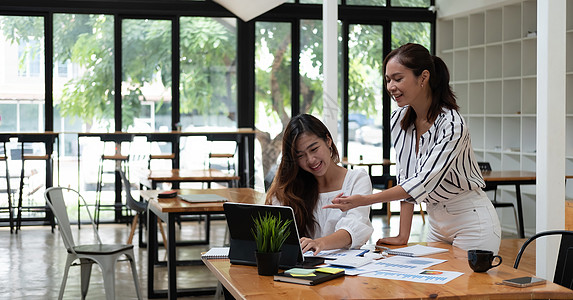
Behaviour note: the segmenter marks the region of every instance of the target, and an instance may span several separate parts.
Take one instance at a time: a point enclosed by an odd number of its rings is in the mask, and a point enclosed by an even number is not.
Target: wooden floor
[[[5,227],[0,227],[0,293],[2,299],[57,299],[63,274],[66,255],[59,233],[52,234],[48,226],[27,226],[18,234],[10,234],[9,229]],[[178,267],[178,287],[196,287],[215,286],[217,281],[204,266]],[[225,221],[212,221],[211,236],[211,245],[178,248],[178,257],[182,259],[192,257],[199,257],[201,251],[207,251],[209,247],[223,245]],[[128,262],[119,262],[116,271],[116,299],[137,299]],[[109,243],[126,242],[130,228],[123,224],[100,225],[100,231],[103,241]],[[392,217],[390,226],[386,226],[386,217],[374,216],[373,223],[375,230],[371,243],[375,242],[379,237],[397,235],[399,217]],[[504,263],[512,266],[517,252],[524,240],[512,239],[512,234],[505,234],[500,251]],[[146,249],[135,246],[135,252],[140,283],[144,298],[147,299],[147,274]],[[80,291],[79,268],[72,266],[63,299],[80,299]],[[94,267],[87,299],[105,299],[102,276],[99,268]],[[424,242],[428,227],[422,221],[418,214],[414,218],[410,242]],[[178,233],[180,238],[204,236],[203,227],[196,222],[185,222]],[[528,252],[520,265],[520,269],[535,272],[535,247],[528,247]],[[156,288],[166,288],[166,268],[160,268],[156,273]],[[74,233],[83,242],[90,240],[93,236],[85,225],[80,231],[74,226]],[[190,297],[185,299],[214,299],[210,296]],[[160,257],[164,256],[164,251],[160,249]]]

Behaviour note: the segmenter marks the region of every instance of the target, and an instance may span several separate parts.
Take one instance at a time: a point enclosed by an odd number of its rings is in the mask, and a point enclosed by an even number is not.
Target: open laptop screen
[[[230,235],[230,241],[229,258],[231,263],[235,264],[252,265],[256,265],[255,250],[256,252],[256,243],[252,234],[251,230],[254,226],[253,218],[257,218],[268,213],[278,217],[280,213],[281,220],[292,220],[289,226],[290,234],[281,248],[281,257],[280,264],[281,268],[289,268],[295,266],[308,266],[318,264],[322,262],[314,259],[310,262],[303,257],[299,236],[292,208],[287,206],[279,206],[248,204],[228,202],[223,204]]]

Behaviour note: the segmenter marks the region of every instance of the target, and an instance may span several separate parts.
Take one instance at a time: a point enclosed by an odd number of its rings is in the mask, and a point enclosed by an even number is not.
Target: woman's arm
[[[402,245],[407,244],[410,234],[414,208],[414,204],[402,200],[400,210],[400,225],[399,232],[398,236],[394,237],[390,237],[379,239],[376,244],[383,244]]]
[[[324,206],[323,208],[337,208],[344,211],[360,206],[366,206],[371,205],[377,203],[382,203],[409,198],[411,196],[399,185],[393,187],[374,194],[368,195],[358,195],[344,196],[343,194],[339,194],[334,200],[333,198],[332,204]]]

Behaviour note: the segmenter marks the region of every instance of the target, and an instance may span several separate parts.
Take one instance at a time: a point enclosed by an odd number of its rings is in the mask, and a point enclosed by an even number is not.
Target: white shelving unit
[[[536,171],[536,42],[537,6],[535,0],[501,2],[500,7],[490,7],[485,10],[437,20],[437,55],[443,58],[451,72],[451,82],[458,99],[460,110],[469,125],[474,149],[478,161],[488,161],[494,170],[521,170]],[[573,4],[567,6],[567,48],[572,50],[567,52],[566,71],[567,88],[566,95],[566,174],[573,174]],[[535,186],[522,186],[522,192],[526,235],[535,233]],[[505,230],[515,230],[513,214],[509,209],[498,210]],[[499,189],[497,197],[502,201],[515,201],[515,190],[510,188]],[[573,200],[573,179],[566,186],[566,197]]]

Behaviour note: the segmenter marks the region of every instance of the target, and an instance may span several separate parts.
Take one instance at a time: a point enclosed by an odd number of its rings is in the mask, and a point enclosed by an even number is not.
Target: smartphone
[[[517,287],[527,287],[542,284],[546,282],[546,280],[541,278],[533,277],[521,277],[517,278],[509,279],[501,281],[503,284],[512,286]]]

